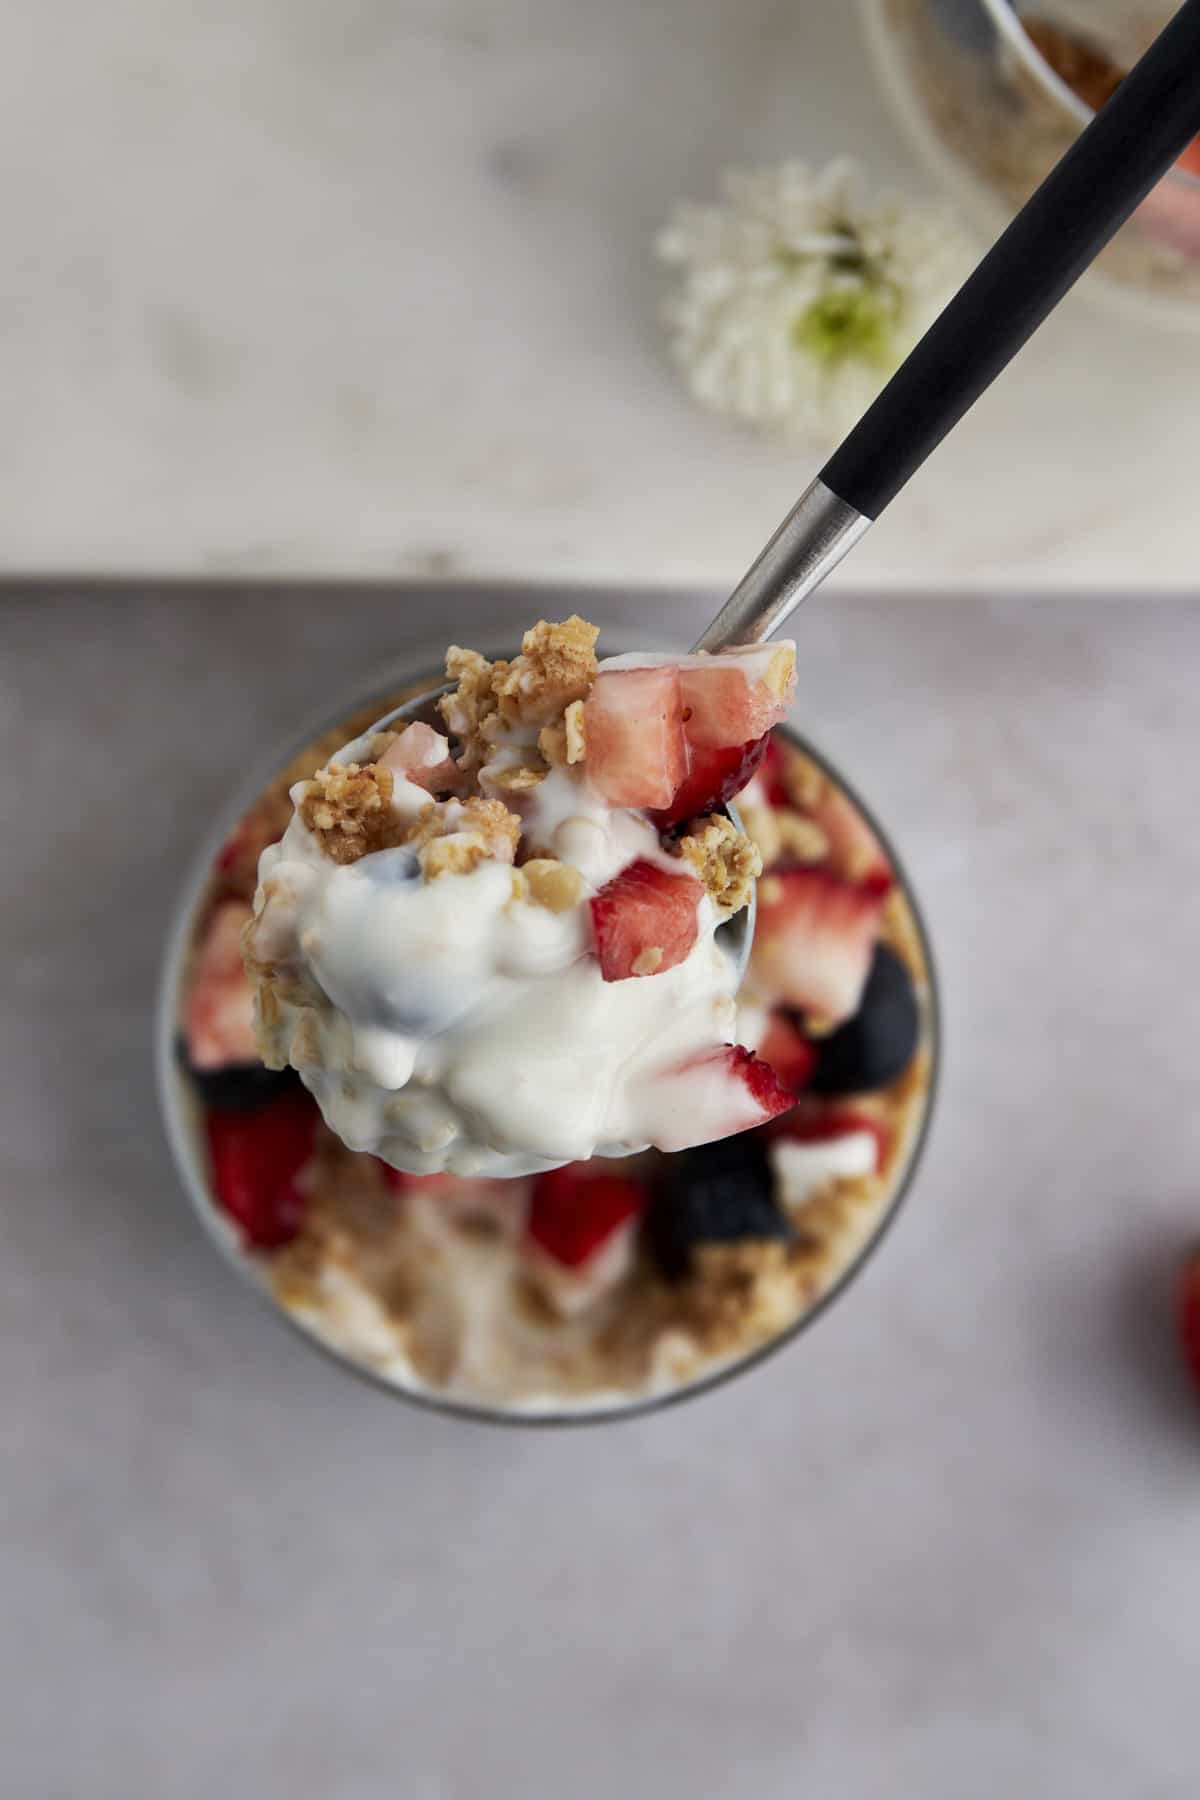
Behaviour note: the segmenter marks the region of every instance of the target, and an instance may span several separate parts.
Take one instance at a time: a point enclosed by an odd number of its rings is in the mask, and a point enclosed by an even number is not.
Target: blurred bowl
[[[155,1052],[159,1101],[170,1148],[184,1188],[204,1230],[226,1261],[293,1329],[346,1370],[373,1383],[395,1397],[460,1418],[510,1424],[573,1424],[631,1417],[695,1397],[748,1370],[798,1337],[846,1288],[886,1232],[915,1176],[931,1118],[937,1085],[940,1032],[936,981],[928,936],[907,875],[884,830],[837,770],[799,735],[782,726],[776,732],[809,756],[861,811],[887,852],[911,917],[924,974],[922,1041],[929,1075],[893,1166],[891,1185],[865,1237],[825,1287],[794,1321],[768,1342],[672,1388],[613,1400],[611,1392],[592,1402],[495,1404],[424,1387],[415,1379],[403,1382],[331,1343],[314,1327],[284,1307],[272,1287],[268,1259],[247,1251],[236,1228],[214,1198],[204,1132],[204,1110],[194,1082],[179,1060],[179,1041],[183,994],[192,944],[211,892],[214,866],[235,827],[283,770],[318,738],[334,731],[355,714],[374,716],[443,682],[441,671],[412,674],[411,665],[364,692],[361,687],[338,707],[324,713],[273,754],[237,791],[207,837],[187,877],[169,929],[157,1004]]]
[[[1130,5],[1121,0],[1036,0],[1016,7],[1007,0],[859,0],[865,37],[882,90],[898,123],[927,167],[990,238],[999,233],[1094,116],[1122,70],[1127,70],[1177,9],[1169,4]],[[1144,322],[1184,329],[1200,329],[1200,139],[1193,168],[1187,158],[1164,178],[1104,251],[1079,286],[1081,292]]]

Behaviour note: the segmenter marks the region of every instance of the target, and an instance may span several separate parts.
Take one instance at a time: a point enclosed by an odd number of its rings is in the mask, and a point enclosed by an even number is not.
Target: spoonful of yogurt
[[[595,627],[575,618],[533,626],[514,660],[493,662],[457,645],[447,653],[447,688],[391,715],[292,790],[294,813],[281,842],[264,852],[244,953],[255,990],[259,1050],[270,1067],[296,1066],[330,1126],[352,1149],[369,1151],[412,1174],[522,1175],[598,1154],[621,1156],[651,1145],[673,1151],[748,1128],[793,1104],[769,1067],[735,1043],[735,995],[744,965],[759,854],[727,804],[752,776],[795,688],[795,647],[786,643],[692,656],[624,656],[597,663]]]

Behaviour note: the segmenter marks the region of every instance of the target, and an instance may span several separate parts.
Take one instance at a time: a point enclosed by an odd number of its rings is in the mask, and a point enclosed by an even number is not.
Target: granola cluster
[[[491,662],[476,651],[451,645],[446,658],[447,675],[458,687],[437,704],[447,728],[460,744],[459,765],[467,772],[479,771],[491,762],[495,746],[505,729],[517,724],[537,728],[536,754],[522,769],[540,778],[550,766],[578,763],[584,758],[582,706],[599,669],[594,649],[599,630],[575,614],[561,623],[540,622],[524,634],[521,653],[516,659]]]
[[[701,880],[719,912],[732,915],[749,903],[757,877],[762,873],[763,859],[757,846],[724,815],[714,814],[693,824],[678,844],[678,852]]]
[[[431,881],[450,874],[467,874],[486,860],[513,863],[520,835],[520,821],[501,801],[474,796],[462,802],[455,800],[426,806],[401,840],[416,851],[424,879]]]
[[[396,812],[394,771],[381,762],[399,741],[396,731],[377,732],[367,743],[371,763],[331,761],[306,783],[297,805],[302,821],[334,863],[345,865],[385,848],[411,847],[427,880],[469,872],[487,859],[522,865],[514,874],[514,897],[559,913],[579,903],[584,885],[577,871],[521,842],[520,796],[539,785],[552,768],[578,768],[586,762],[584,703],[597,674],[596,628],[576,615],[560,623],[541,621],[525,633],[519,657],[491,662],[477,651],[452,645],[445,666],[456,688],[437,703],[442,719],[456,743],[453,773],[483,790],[466,799],[431,800],[414,819]],[[724,816],[715,814],[694,823],[671,848],[691,867],[724,916],[747,905],[763,862],[758,848]],[[805,824],[792,815],[784,823],[793,834]],[[770,822],[758,821],[769,837]]]
[[[394,780],[391,771],[374,764],[363,767],[354,762],[342,765],[335,762],[318,771],[306,786],[297,808],[301,819],[329,857],[339,864],[350,864],[371,853],[397,845],[402,840],[403,824],[392,811]]]

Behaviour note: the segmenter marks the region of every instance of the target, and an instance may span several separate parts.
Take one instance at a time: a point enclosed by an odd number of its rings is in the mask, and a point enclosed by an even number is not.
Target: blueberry
[[[375,852],[361,859],[359,865],[360,870],[372,880],[386,886],[405,886],[421,879],[420,867],[416,853],[404,846]]]
[[[765,1142],[756,1134],[744,1133],[665,1158],[662,1173],[645,1220],[648,1245],[661,1270],[670,1277],[685,1274],[694,1246],[747,1240],[790,1238],[792,1229],[775,1201]]]
[[[888,945],[878,945],[858,1012],[827,1037],[817,1040],[818,1062],[809,1084],[812,1090],[827,1095],[877,1090],[902,1075],[917,1049],[920,1033],[920,1016],[912,979],[902,959]]]
[[[261,1062],[233,1063],[214,1068],[197,1069],[189,1064],[182,1041],[179,1046],[179,1057],[204,1104],[213,1110],[227,1112],[250,1112],[266,1104],[281,1094],[302,1085],[296,1071],[289,1067],[278,1071],[268,1069]]]

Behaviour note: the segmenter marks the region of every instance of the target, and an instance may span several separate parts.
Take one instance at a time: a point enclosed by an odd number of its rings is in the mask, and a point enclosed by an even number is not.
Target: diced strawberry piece
[[[715,655],[684,658],[679,665],[685,737],[694,748],[727,747],[756,741],[783,718],[795,690],[795,646],[785,643],[736,649]]]
[[[875,1168],[881,1167],[887,1152],[891,1135],[887,1125],[880,1119],[864,1111],[843,1108],[813,1112],[805,1106],[792,1112],[779,1126],[780,1134],[797,1142],[812,1143],[828,1142],[868,1133],[874,1138],[876,1147]]]
[[[610,804],[648,809],[662,828],[722,805],[748,782],[766,749],[765,735],[786,710],[795,682],[794,645],[775,644],[665,662],[639,663],[635,656],[604,665],[585,704],[588,775]]]
[[[761,767],[761,779],[767,804],[773,807],[787,807],[793,805],[785,775],[785,749],[779,740],[772,735],[768,739]]]
[[[253,997],[241,955],[241,933],[252,912],[250,906],[240,900],[226,900],[214,909],[197,950],[184,1007],[184,1034],[189,1062],[195,1069],[210,1069],[233,1063],[259,1061],[253,1021]]]
[[[218,854],[215,865],[218,872],[224,874],[229,873],[244,856],[247,844],[251,835],[249,819],[243,818],[229,835]]]
[[[674,665],[601,671],[584,705],[584,721],[587,749],[586,766],[589,779],[612,806],[639,808],[668,807],[687,770],[679,673]]]
[[[442,1192],[452,1189],[459,1178],[443,1172],[427,1175],[414,1175],[398,1169],[377,1157],[376,1161],[391,1192],[399,1194],[413,1191]]]
[[[688,770],[667,808],[651,809],[651,817],[661,830],[688,819],[716,810],[740,792],[752,777],[766,749],[768,738],[765,734],[757,740],[731,747],[688,747]]]
[[[577,1270],[602,1251],[620,1229],[640,1215],[649,1200],[646,1190],[638,1183],[624,1176],[596,1174],[594,1163],[581,1162],[566,1165],[539,1176],[534,1182],[528,1219],[528,1236],[539,1249],[565,1268]]]
[[[841,881],[821,868],[774,871],[759,883],[753,965],[761,985],[778,1001],[836,1023],[853,1016],[859,1005],[878,936],[883,900],[879,894]]]
[[[801,1092],[808,1082],[817,1061],[818,1053],[813,1043],[803,1035],[783,1012],[777,1010],[772,1015],[767,1033],[757,1047],[757,1055],[772,1068],[781,1084],[794,1094]]]
[[[809,814],[824,832],[830,843],[831,860],[834,870],[846,880],[879,895],[886,895],[894,884],[894,876],[887,854],[871,826],[860,810],[844,792],[830,788],[818,803],[811,808]]]
[[[379,765],[431,792],[443,793],[455,787],[459,779],[459,769],[451,757],[448,740],[427,724],[415,720],[405,728],[379,759]]]
[[[1192,142],[1177,161],[1175,168],[1200,178],[1200,135]]]
[[[1195,1252],[1186,1260],[1181,1274],[1178,1293],[1177,1316],[1179,1339],[1188,1369],[1199,1391],[1200,1389],[1200,1252]]]
[[[795,1096],[782,1086],[771,1066],[740,1045],[722,1045],[654,1078],[654,1109],[658,1123],[654,1142],[661,1151],[673,1152],[716,1141],[762,1124],[795,1106]],[[671,1084],[665,1097],[664,1084]]]
[[[270,809],[258,809],[244,816],[227,838],[216,858],[214,868],[227,885],[249,890],[255,885],[260,854],[270,844],[278,840],[281,823],[270,816]]]
[[[206,1124],[214,1190],[218,1203],[237,1222],[247,1243],[256,1249],[277,1248],[291,1239],[301,1226],[305,1204],[297,1180],[313,1152],[317,1119],[316,1105],[307,1093],[289,1093],[256,1112],[209,1112]]]
[[[603,979],[611,981],[662,973],[683,961],[695,943],[699,930],[697,910],[704,891],[700,882],[690,874],[674,874],[647,859],[637,859],[605,885],[590,902],[593,931]]]
[[[831,1116],[781,1120],[778,1129],[771,1133],[768,1156],[783,1202],[789,1207],[803,1206],[832,1180],[875,1176],[882,1165],[884,1146],[882,1130],[877,1121],[864,1116],[842,1115],[836,1118]]]

